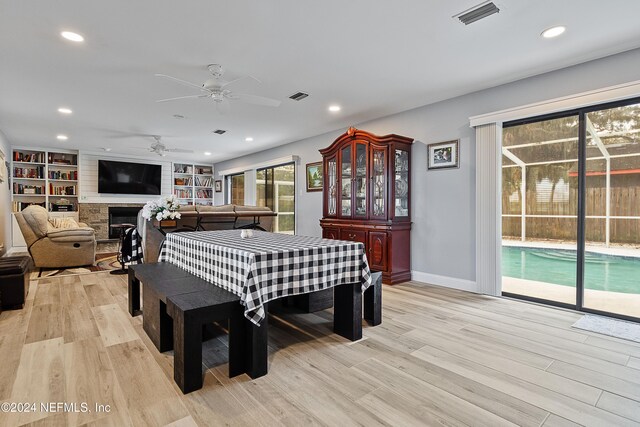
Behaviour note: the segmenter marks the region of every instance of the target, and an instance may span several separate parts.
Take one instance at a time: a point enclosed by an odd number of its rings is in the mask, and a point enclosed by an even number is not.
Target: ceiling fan
[[[229,110],[230,106],[229,101],[238,101],[261,106],[278,107],[282,101],[265,97],[249,94],[237,93],[229,89],[230,86],[244,79],[251,79],[261,83],[259,80],[252,76],[245,76],[229,81],[223,80],[224,68],[218,64],[211,64],[207,67],[213,78],[210,78],[200,85],[193,83],[164,74],[155,74],[155,76],[171,80],[183,85],[200,90],[202,94],[183,96],[159,100],[155,102],[164,102],[183,99],[196,98],[209,98],[213,99],[219,112],[223,113]]]
[[[155,140],[148,149],[148,151],[152,152],[164,157],[167,152],[174,153],[193,153],[193,150],[184,149],[176,148],[166,148],[165,144],[161,141],[161,137],[157,135],[151,135]]]

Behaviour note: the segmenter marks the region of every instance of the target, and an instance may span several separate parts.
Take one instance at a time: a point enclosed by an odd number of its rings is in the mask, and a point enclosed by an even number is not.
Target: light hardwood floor
[[[363,340],[353,343],[331,333],[331,313],[271,315],[269,336],[270,344],[269,375],[254,381],[244,375],[230,380],[227,375],[226,335],[222,334],[204,344],[205,383],[202,390],[183,396],[172,381],[172,354],[159,354],[142,329],[141,318],[127,315],[126,284],[124,277],[100,273],[33,280],[25,309],[2,312],[0,316],[0,402],[37,402],[39,411],[31,413],[0,413],[0,426],[35,425],[157,426],[230,425],[266,426],[289,425],[371,426],[380,425],[559,426],[586,425],[601,426],[640,425],[640,344],[577,330],[569,327],[581,314],[505,299],[486,297],[412,282],[384,288],[384,323],[377,327],[365,327]],[[41,402],[87,403],[92,412],[41,412]],[[110,405],[111,412],[95,412],[95,404]]]

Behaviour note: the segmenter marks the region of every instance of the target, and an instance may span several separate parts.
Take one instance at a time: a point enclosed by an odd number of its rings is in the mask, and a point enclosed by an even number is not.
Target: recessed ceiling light
[[[60,107],[62,108],[58,108],[58,112],[62,114],[72,114],[72,110],[68,108],[64,107]]]
[[[564,33],[566,29],[566,27],[562,26],[554,26],[556,27],[552,27],[545,30],[541,33],[541,36],[545,38],[553,38],[558,36]]]
[[[68,31],[64,31],[60,33],[62,37],[68,40],[76,42],[83,42],[85,38],[81,35],[77,33]]]
[[[103,147],[103,149],[105,152],[109,152],[113,149],[107,147]]]
[[[341,110],[341,107],[338,105],[332,105],[327,109],[331,112],[337,112]]]
[[[68,136],[61,134],[60,134],[55,137],[59,140],[64,141],[68,140]]]
[[[251,137],[246,137],[245,140],[247,142],[252,142],[254,139]]]
[[[213,153],[209,152],[204,152],[205,157],[206,156],[209,156]]]

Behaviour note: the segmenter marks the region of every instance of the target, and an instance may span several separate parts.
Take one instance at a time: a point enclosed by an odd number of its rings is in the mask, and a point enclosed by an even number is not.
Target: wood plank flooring
[[[173,353],[159,354],[143,331],[140,317],[131,318],[126,311],[126,278],[102,273],[33,280],[25,309],[4,311],[0,316],[0,402],[35,402],[39,409],[30,413],[0,413],[0,426],[38,425],[149,426],[281,426],[321,425],[332,426],[409,426],[432,425],[463,426],[640,426],[640,344],[570,328],[582,314],[505,299],[488,297],[412,282],[383,289],[383,324],[375,328],[364,326],[364,338],[354,344],[332,333],[331,311],[309,314],[271,314],[269,337],[269,375],[254,381],[244,375],[229,380],[225,331],[203,344],[204,388],[184,397],[173,381]],[[44,412],[40,403],[86,403],[91,412]],[[103,405],[110,411],[95,411],[96,404]]]

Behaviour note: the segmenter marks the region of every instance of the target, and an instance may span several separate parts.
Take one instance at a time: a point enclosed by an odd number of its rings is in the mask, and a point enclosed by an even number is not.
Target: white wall
[[[0,256],[11,248],[12,237],[11,230],[11,196],[9,188],[10,174],[6,169],[6,166],[3,162],[0,167],[4,169],[6,177],[6,181],[0,183],[0,242],[3,246],[3,249],[0,249]],[[5,161],[10,162],[12,157],[11,146],[5,135],[0,130],[0,149],[5,155]]]
[[[391,132],[416,139],[412,153],[412,267],[415,279],[475,291],[475,135],[469,124],[469,117],[481,114],[632,81],[640,79],[640,49],[623,53],[466,95],[364,123],[354,124],[357,128],[382,135]],[[285,155],[298,155],[301,159],[297,182],[304,183],[304,164],[321,160],[318,150],[327,146],[346,129],[338,130],[250,155],[216,164],[215,168],[219,171],[257,163],[264,159],[281,157]],[[298,234],[319,236],[321,232],[318,222],[322,215],[322,193],[306,193],[303,183],[297,190],[298,212]],[[426,171],[426,144],[452,139],[460,139],[460,169]],[[215,203],[222,204],[222,193],[215,193]]]
[[[172,171],[172,163],[168,161],[158,161],[145,158],[138,158],[110,155],[105,155],[83,152],[81,151],[79,157],[79,187],[80,203],[144,203],[160,196],[115,194],[111,195],[98,193],[98,160],[108,160],[162,165],[161,186],[161,191],[162,195],[171,195]]]

